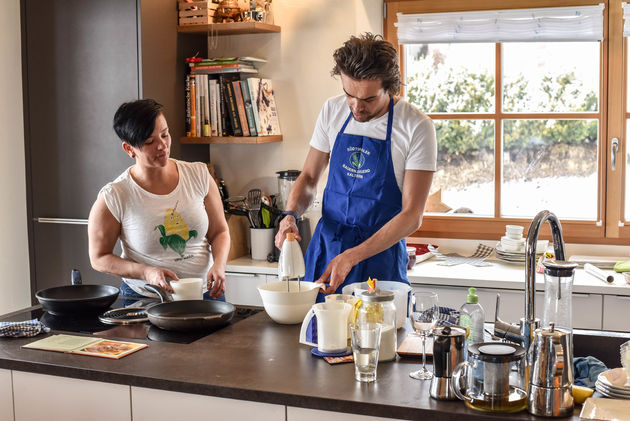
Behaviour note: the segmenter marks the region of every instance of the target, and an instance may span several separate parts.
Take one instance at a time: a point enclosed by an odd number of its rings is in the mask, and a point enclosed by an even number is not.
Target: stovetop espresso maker
[[[451,386],[451,379],[454,368],[463,361],[465,356],[466,336],[466,332],[463,328],[457,327],[446,326],[433,329],[433,361],[434,375],[431,380],[430,389],[430,396],[435,399],[442,400],[452,400],[456,398]]]

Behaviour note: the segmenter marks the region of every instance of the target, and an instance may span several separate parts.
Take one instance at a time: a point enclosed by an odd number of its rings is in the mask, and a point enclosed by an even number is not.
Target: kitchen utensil
[[[211,330],[228,324],[234,315],[235,309],[234,305],[223,301],[205,300],[196,300],[170,301],[170,299],[164,290],[157,286],[149,284],[145,284],[144,288],[159,295],[162,302],[147,309],[147,314],[150,322],[154,325],[164,330],[184,332],[193,331]]]
[[[336,302],[315,303],[304,317],[301,328],[299,339],[300,343],[316,347],[321,353],[337,353],[346,350],[347,345],[348,316],[353,307],[348,303]],[[317,344],[309,340],[315,338],[307,338],[307,328],[315,315],[317,319]]]
[[[110,310],[99,316],[99,320],[103,323],[113,325],[125,325],[145,322],[149,320],[146,311],[145,307],[127,307],[123,308],[119,308]]]
[[[487,342],[471,345],[468,349],[468,361],[463,361],[456,366],[452,375],[452,391],[459,399],[464,400],[467,406],[476,410],[496,412],[519,412],[527,407],[527,394],[522,386],[523,378],[519,370],[522,366],[522,362],[525,355],[525,349],[521,346],[510,343]]]
[[[589,263],[585,263],[584,266],[584,271],[589,274],[596,278],[605,282],[610,283],[614,282],[614,276],[612,275],[608,275],[600,269],[593,265]]]
[[[36,292],[36,297],[44,309],[50,313],[57,315],[81,313],[87,313],[98,314],[109,308],[118,296],[120,291],[117,287],[106,285],[83,285],[79,270],[73,269],[72,274],[72,285],[61,286],[44,289]]]
[[[305,267],[304,260],[301,249],[295,238],[295,234],[289,231],[282,246],[278,264],[278,277],[280,281],[297,280],[298,291],[300,287],[300,280],[305,276]]]
[[[170,281],[170,285],[173,289],[172,299],[175,301],[188,300],[203,300],[203,278],[182,278],[177,281]]]
[[[363,323],[350,326],[351,334],[351,341],[355,370],[355,380],[362,382],[372,382],[376,380],[382,329],[382,325],[378,323]]]
[[[279,200],[278,207],[283,210],[285,209],[287,200],[289,196],[290,190],[300,174],[300,171],[296,170],[286,170],[284,171],[278,171],[278,192]]]
[[[451,387],[451,380],[453,371],[456,366],[464,360],[466,337],[466,330],[462,328],[446,326],[437,328],[433,330],[433,363],[434,375],[431,380],[430,389],[430,396],[435,399],[442,400],[455,400],[456,396]]]
[[[253,260],[266,260],[269,253],[273,250],[274,244],[274,228],[250,228],[250,234],[251,256]]]
[[[542,327],[548,327],[553,323],[556,328],[561,328],[569,333],[569,339],[572,334],[572,288],[575,268],[578,266],[577,263],[560,260],[543,260],[545,285],[544,300],[544,309],[542,323]],[[572,351],[572,340],[569,340],[570,345],[569,350]]]
[[[303,282],[298,291],[298,281],[276,281],[257,286],[259,292],[266,312],[275,322],[282,324],[296,324],[302,322],[306,314],[315,302],[319,291],[324,284],[309,282]]]
[[[256,188],[248,191],[247,200],[248,205],[250,209],[254,210],[258,210],[260,207],[262,193],[261,189]]]
[[[528,410],[531,414],[539,416],[558,417],[569,416],[573,411],[574,403],[571,391],[573,380],[573,357],[571,336],[569,332],[557,329],[552,322],[550,328],[540,328],[535,331],[533,340],[528,353],[528,361],[531,368],[528,397]]]
[[[410,285],[402,282],[379,280],[377,285],[378,289],[390,291],[394,291],[394,305],[396,309],[396,328],[399,329],[404,326],[408,316],[409,297],[412,289]],[[353,294],[358,297],[364,291],[368,290],[367,282],[363,282],[361,283],[350,284],[342,287],[342,294]]]

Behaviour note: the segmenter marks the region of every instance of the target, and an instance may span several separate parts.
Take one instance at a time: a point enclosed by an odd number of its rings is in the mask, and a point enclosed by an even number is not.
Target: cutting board
[[[404,357],[422,357],[422,337],[409,334],[403,341],[398,348],[397,352],[399,356]],[[427,357],[432,357],[433,345],[433,337],[427,337],[426,342],[426,353]]]

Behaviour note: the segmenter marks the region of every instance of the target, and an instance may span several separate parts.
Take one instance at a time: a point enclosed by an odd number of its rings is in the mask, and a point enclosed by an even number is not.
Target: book
[[[241,81],[237,80],[232,82],[233,87],[234,91],[234,96],[236,103],[240,122],[243,133],[243,136],[249,136],[250,132],[247,119],[240,82]]]
[[[238,67],[227,68],[207,69],[191,69],[191,74],[212,74],[233,73],[251,73],[255,74],[258,73],[258,70],[254,68],[245,68],[240,66]]]
[[[203,70],[226,69],[254,69],[254,67],[250,65],[244,64],[235,63],[231,64],[210,64],[190,63],[191,71],[196,72]]]
[[[272,81],[268,79],[260,79],[258,90],[257,106],[259,114],[260,123],[262,127],[263,135],[281,135],[279,124],[279,120],[272,85]]]
[[[226,57],[222,58],[213,58],[203,59],[195,63],[189,63],[193,66],[213,65],[228,64],[241,64],[254,65],[254,63],[266,63],[267,60],[254,57]]]
[[[190,84],[191,76],[187,74],[186,78],[185,89],[185,114],[186,112],[185,121],[185,132],[187,137],[191,137],[191,118],[190,120],[191,115],[190,110],[191,112],[190,91]]]
[[[234,136],[243,136],[242,128],[241,128],[236,102],[234,95],[234,91],[231,78],[224,77],[220,79],[223,86],[224,91],[225,95],[225,99],[224,99],[228,117],[228,121],[231,128],[231,134]]]
[[[196,122],[196,75],[190,75],[190,129],[191,137],[197,137]]]
[[[257,116],[255,116],[250,93],[248,82],[247,80],[241,80],[240,82],[244,105],[250,136],[257,136]]]
[[[149,346],[146,344],[137,343],[74,335],[56,334],[45,338],[22,346],[22,348],[45,350],[68,353],[82,355],[94,356],[113,359],[118,359]]]
[[[222,82],[228,75],[218,75],[219,107],[221,124],[220,122],[221,128],[220,136],[228,136],[232,134],[231,130],[231,126],[229,122],[229,114],[227,108],[226,100],[225,83]]]
[[[255,125],[258,136],[262,136],[263,132],[262,127],[260,121],[257,103],[258,99],[258,91],[260,82],[260,78],[251,77],[247,79],[248,88],[249,88],[252,105],[252,110],[254,111],[255,121]]]
[[[219,136],[219,122],[217,110],[218,109],[218,105],[217,94],[218,96],[217,87],[217,79],[210,79],[209,82],[210,113],[211,136]]]
[[[203,109],[202,132],[203,136],[210,136],[210,124],[209,91],[209,84],[207,75],[202,75],[203,87],[202,93],[203,95]]]

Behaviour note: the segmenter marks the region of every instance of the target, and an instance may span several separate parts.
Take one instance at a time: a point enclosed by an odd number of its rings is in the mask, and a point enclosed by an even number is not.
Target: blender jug
[[[277,205],[281,210],[285,209],[287,200],[290,192],[291,188],[301,172],[298,170],[285,170],[283,171],[277,171],[276,174],[278,174],[278,200]]]

